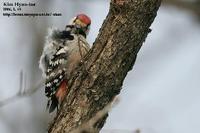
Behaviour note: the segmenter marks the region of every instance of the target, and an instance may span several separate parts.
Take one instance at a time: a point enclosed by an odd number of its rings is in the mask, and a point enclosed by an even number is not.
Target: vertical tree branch
[[[148,33],[152,30],[149,28],[153,21],[156,16],[157,11],[160,5],[161,0],[111,0],[110,9],[105,21],[104,22],[97,38],[92,48],[77,68],[69,82],[70,86],[69,85],[70,90],[63,103],[57,116],[54,121],[49,128],[49,133],[67,133],[73,130],[87,122],[94,117],[97,112],[101,110],[107,105],[112,102],[113,98],[120,93],[124,79],[133,66],[138,52],[146,38]],[[105,122],[106,116],[97,122],[94,126],[96,129],[100,130]]]

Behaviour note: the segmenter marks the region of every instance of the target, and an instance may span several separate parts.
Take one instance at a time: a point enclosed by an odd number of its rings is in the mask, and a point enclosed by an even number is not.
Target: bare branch
[[[39,81],[35,86],[31,87],[28,89],[26,89],[26,77],[24,73],[23,75],[23,71],[20,71],[19,86],[19,90],[15,95],[8,98],[4,100],[0,101],[0,107],[2,107],[11,103],[23,97],[29,96],[36,92],[40,87],[41,89],[42,84],[43,86],[44,81],[42,80]]]
[[[23,86],[24,88],[23,83],[24,75],[22,69],[20,72],[20,77],[19,86],[19,90],[18,95],[20,95],[23,91],[24,89]]]
[[[190,11],[195,14],[199,16],[200,16],[200,1],[198,0],[194,1],[180,0],[163,0],[163,3],[166,4],[178,7],[179,8],[184,9]]]

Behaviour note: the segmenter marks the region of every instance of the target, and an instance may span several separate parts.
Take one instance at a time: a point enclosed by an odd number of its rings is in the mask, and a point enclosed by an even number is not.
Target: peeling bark
[[[69,86],[70,90],[63,103],[57,116],[54,121],[49,128],[49,133],[67,133],[78,127],[84,123],[88,121],[99,111],[103,109],[106,105],[112,101],[114,97],[120,93],[122,86],[124,80],[127,74],[132,68],[135,62],[136,57],[138,52],[146,38],[148,33],[152,30],[149,28],[153,21],[156,16],[157,11],[160,5],[161,0],[111,0],[110,9],[108,14],[101,28],[92,48],[89,52],[84,58],[82,63],[80,63],[69,82]],[[100,130],[104,124],[107,116],[98,121],[94,126]]]

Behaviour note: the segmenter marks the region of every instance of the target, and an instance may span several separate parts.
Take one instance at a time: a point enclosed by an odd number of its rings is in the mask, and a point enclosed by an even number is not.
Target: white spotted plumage
[[[45,44],[42,55],[39,62],[39,67],[42,71],[42,74],[46,81],[45,84],[45,93],[49,100],[48,101],[47,108],[51,103],[49,111],[54,110],[51,108],[55,108],[55,104],[57,107],[57,105],[56,101],[60,100],[60,96],[57,95],[58,94],[57,92],[60,87],[64,85],[65,86],[67,85],[67,81],[71,75],[72,72],[80,61],[82,57],[83,56],[89,51],[90,47],[86,40],[86,36],[88,33],[91,21],[90,18],[83,14],[79,14],[72,22],[72,24],[68,25],[67,25],[65,30],[61,31],[55,28],[49,29],[48,34],[46,38]],[[61,97],[62,95],[59,91],[59,95],[61,94]],[[55,100],[55,96],[56,98],[58,100]],[[81,27],[81,26],[85,26],[86,27]],[[76,21],[76,19],[78,20],[80,21]]]

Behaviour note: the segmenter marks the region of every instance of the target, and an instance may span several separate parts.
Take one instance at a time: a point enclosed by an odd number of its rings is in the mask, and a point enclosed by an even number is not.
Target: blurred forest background
[[[120,103],[111,111],[104,128],[103,132],[123,133],[140,129],[141,133],[181,133],[200,132],[199,122],[200,116],[200,60],[200,0],[164,0],[155,20],[151,27],[152,31],[148,36],[145,43],[140,51],[135,65],[132,71],[128,75],[123,85],[122,91],[120,95]],[[91,31],[87,39],[91,45],[94,41],[109,9],[110,0],[29,0],[36,3],[36,7],[27,7],[23,8],[23,12],[58,12],[62,13],[62,17],[6,17],[2,15],[2,4],[9,0],[3,0],[1,3],[0,27],[1,25],[0,40],[0,59],[1,63],[0,68],[0,102],[16,94],[19,90],[20,71],[22,70],[25,74],[27,89],[36,84],[41,78],[41,72],[38,67],[38,61],[41,54],[48,27],[56,27],[62,30],[70,19],[78,13],[84,13],[89,15],[92,20]],[[45,110],[47,98],[44,95],[44,89],[40,88],[37,92],[30,96],[15,100],[9,104],[5,105],[0,105],[0,133],[44,133],[46,131],[50,116]],[[27,2],[27,0],[17,0],[21,2]]]

